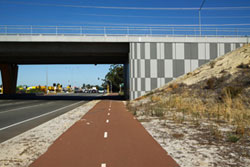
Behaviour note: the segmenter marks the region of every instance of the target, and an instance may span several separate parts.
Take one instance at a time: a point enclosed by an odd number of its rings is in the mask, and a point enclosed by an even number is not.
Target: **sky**
[[[199,25],[198,14],[198,10],[203,0],[114,0],[28,0],[0,0],[0,25],[13,25],[68,26],[126,26],[130,27],[141,26],[193,25]],[[49,85],[58,82],[64,85],[69,84],[79,86],[85,83],[101,85],[102,81],[96,78],[103,78],[108,71],[109,65],[33,65],[24,66],[19,65],[18,85],[22,84],[33,85],[42,85],[46,84],[46,69],[48,68]],[[250,0],[206,0],[201,11],[201,23],[205,26],[232,28],[250,28]],[[234,7],[232,8],[223,8],[225,7]]]
[[[102,81],[107,73],[110,66],[111,65],[21,65],[23,66],[19,66],[18,81],[18,85],[30,85],[28,86],[36,85],[46,85],[47,81],[47,76],[48,78],[48,85],[53,85],[53,83],[59,83],[63,85],[64,88],[68,85],[80,87],[84,84],[101,85]]]

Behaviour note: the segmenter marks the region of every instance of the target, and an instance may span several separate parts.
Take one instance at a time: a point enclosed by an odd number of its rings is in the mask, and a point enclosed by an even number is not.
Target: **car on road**
[[[83,93],[90,93],[90,90],[86,89],[84,89]]]
[[[96,89],[92,89],[91,92],[92,93],[97,93],[97,90]]]
[[[104,94],[105,92],[103,88],[99,88],[98,93]]]
[[[63,90],[62,88],[63,92],[67,93],[65,92],[68,92],[68,88],[64,87],[63,86]]]
[[[97,87],[92,87],[91,89],[91,93],[97,93],[98,92]]]
[[[82,90],[80,88],[76,87],[74,89],[74,93],[82,93]]]

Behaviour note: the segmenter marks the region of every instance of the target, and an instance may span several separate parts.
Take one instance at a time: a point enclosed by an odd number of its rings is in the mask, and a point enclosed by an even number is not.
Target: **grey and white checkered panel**
[[[164,85],[170,81],[182,75],[191,71],[217,57],[223,55],[228,52],[232,51],[237,48],[243,46],[243,44],[237,43],[157,43],[131,43],[130,46],[131,49],[130,54],[130,99],[134,99],[143,95],[147,92],[160,87]]]

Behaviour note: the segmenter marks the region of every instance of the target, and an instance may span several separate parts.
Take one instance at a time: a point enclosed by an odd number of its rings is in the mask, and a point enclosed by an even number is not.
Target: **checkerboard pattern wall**
[[[241,43],[155,43],[151,43],[130,43],[130,81],[130,99],[134,99],[141,96],[150,91],[156,88],[158,88],[164,85],[170,81],[182,75],[191,71],[215,58],[233,50],[244,45]]]

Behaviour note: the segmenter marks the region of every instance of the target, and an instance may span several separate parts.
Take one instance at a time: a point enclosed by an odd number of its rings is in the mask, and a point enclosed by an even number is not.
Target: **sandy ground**
[[[237,72],[239,71],[239,70],[238,66],[242,64],[250,64],[250,45],[245,45],[245,46],[234,51],[228,53],[222,56],[221,56],[214,60],[198,68],[189,74],[178,79],[181,79],[176,81],[181,81],[186,84],[190,85],[209,78],[214,77],[218,78],[224,75],[225,71],[231,74],[232,75]]]
[[[51,144],[63,133],[77,121],[81,119],[89,110],[95,106],[99,101],[92,101],[85,104],[66,113],[47,122],[26,132],[19,135],[15,137],[0,144],[0,167],[26,167],[30,164],[41,155],[46,152],[46,151]]]
[[[243,155],[246,151],[250,152],[250,145],[242,145],[239,143],[233,143],[223,142],[217,143],[212,140],[210,142],[208,137],[203,134],[205,134],[203,129],[206,129],[207,124],[205,123],[200,125],[199,128],[190,123],[186,123],[182,124],[174,122],[175,121],[165,119],[161,119],[154,117],[149,117],[141,116],[137,118],[151,135],[175,160],[181,167],[214,167],[218,166],[229,167],[246,167],[250,166],[250,157],[246,157]],[[223,127],[219,127],[225,131],[230,130],[230,127]]]

